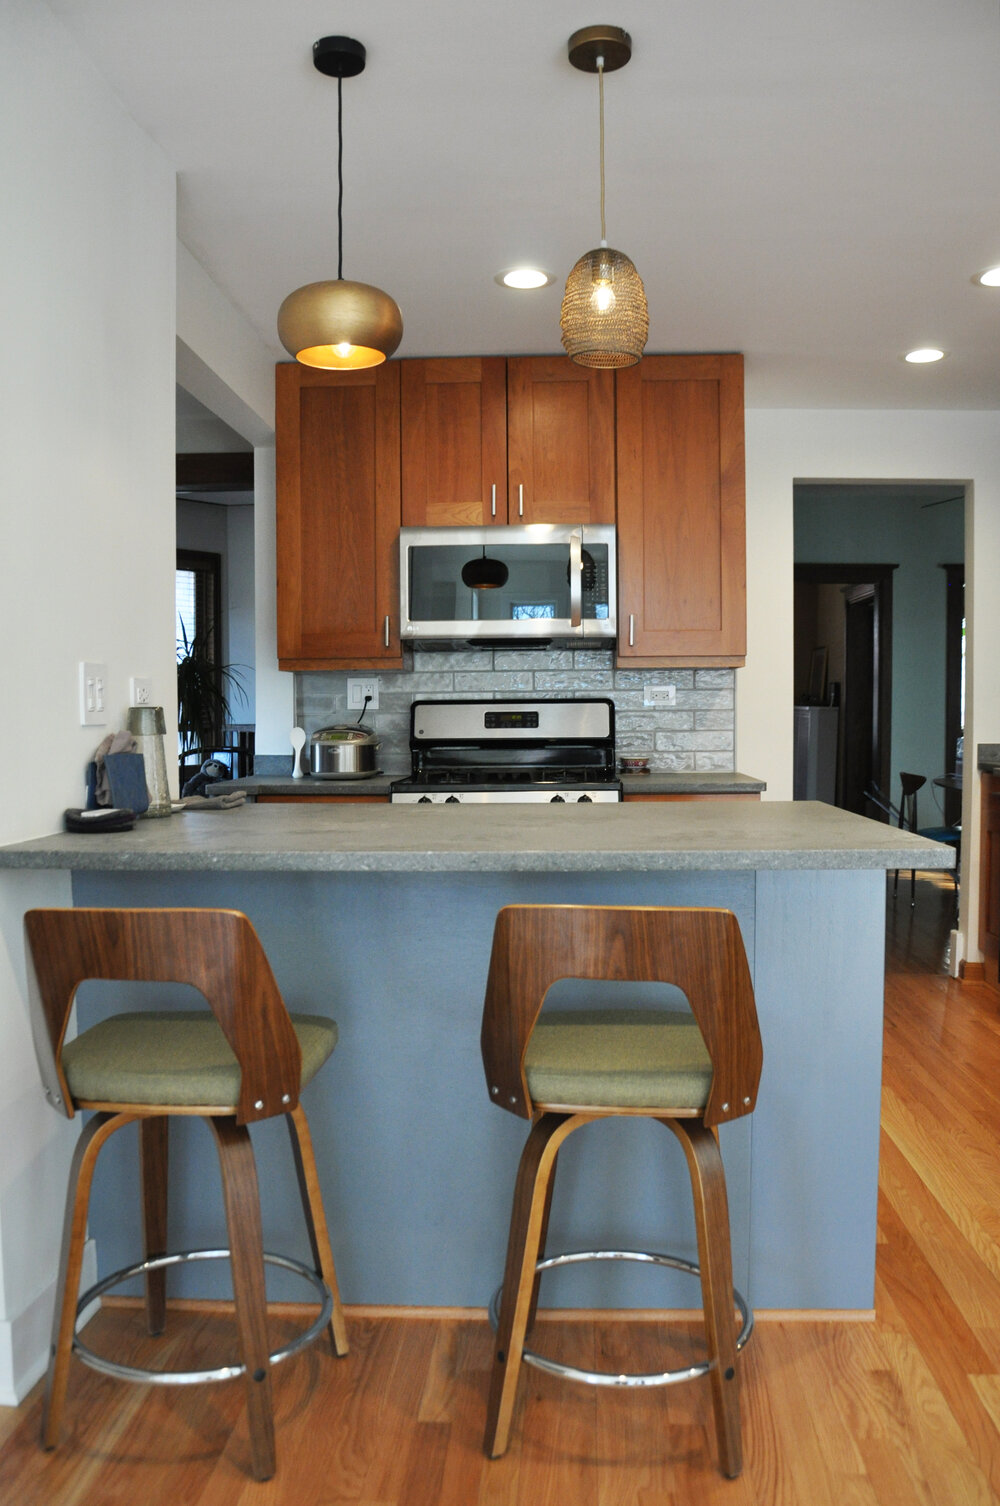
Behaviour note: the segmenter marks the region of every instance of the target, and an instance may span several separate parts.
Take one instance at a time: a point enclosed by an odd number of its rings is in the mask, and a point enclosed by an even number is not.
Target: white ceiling
[[[405,331],[398,355],[558,352],[561,285],[575,259],[598,242],[597,79],[568,65],[565,40],[578,27],[606,20],[632,32],[633,61],[606,82],[608,240],[637,262],[651,307],[648,351],[744,351],[749,406],[1000,408],[1000,291],[976,287],[973,274],[1000,261],[1000,5],[997,0],[704,0],[680,6],[657,0],[492,0],[69,0],[48,0],[133,116],[158,142],[179,175],[179,236],[282,359],[273,322],[283,295],[302,283],[336,275],[336,84],[312,69],[311,42],[333,32],[355,36],[369,49],[367,71],[345,84],[345,276],[385,287],[401,304]],[[494,285],[497,270],[533,258],[558,275],[555,287],[517,295]],[[933,367],[910,367],[901,353],[922,343],[942,346],[949,358]]]

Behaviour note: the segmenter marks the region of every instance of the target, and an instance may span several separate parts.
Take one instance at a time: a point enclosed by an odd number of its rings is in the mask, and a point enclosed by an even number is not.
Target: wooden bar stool
[[[51,1450],[58,1440],[72,1352],[94,1368],[123,1379],[168,1384],[245,1377],[253,1474],[268,1479],[276,1468],[270,1366],[328,1331],[335,1354],[347,1354],[347,1340],[309,1128],[298,1094],[335,1048],[337,1028],[327,1017],[288,1014],[255,930],[246,916],[236,911],[196,909],[49,909],[28,911],[25,921],[32,1026],[43,1086],[51,1104],[71,1119],[77,1109],[95,1110],[77,1141],[68,1190],[57,1301],[42,1423],[42,1445]],[[132,1275],[145,1277],[147,1326],[152,1335],[165,1327],[165,1269],[191,1259],[231,1258],[235,1312],[241,1363],[198,1372],[159,1372],[122,1365],[92,1352],[76,1335],[78,1315],[92,1299]],[[145,1259],[78,1295],[91,1185],[98,1152],[116,1130],[139,1122]],[[175,1114],[203,1116],[213,1131],[220,1161],[229,1249],[166,1254],[168,1121]],[[263,1251],[257,1176],[248,1125],[278,1114],[285,1115],[315,1269]],[[113,1015],[66,1043],[65,1033],[76,990],[85,979],[190,983],[204,995],[210,1011],[150,1011]],[[309,1282],[320,1302],[319,1317],[285,1349],[268,1353],[264,1261],[283,1266]]]
[[[736,917],[725,910],[528,905],[504,908],[497,917],[482,1023],[482,1052],[490,1098],[501,1107],[533,1122],[518,1169],[503,1286],[492,1311],[497,1331],[484,1448],[494,1458],[507,1449],[521,1361],[588,1384],[650,1386],[710,1375],[721,1468],[731,1478],[742,1470],[737,1353],[752,1329],[752,1314],[732,1283],[728,1205],[715,1127],[753,1111],[760,1076],[762,1049],[748,965]],[[657,1119],[676,1135],[685,1153],[693,1192],[699,1263],[633,1251],[593,1251],[543,1258],[558,1149],[572,1131],[599,1118],[640,1114]],[[700,1275],[708,1356],[706,1364],[638,1377],[566,1367],[524,1347],[534,1318],[542,1269],[586,1259],[632,1259],[676,1266]],[[547,990],[560,979],[674,983],[685,993],[693,1016],[661,1009],[576,1009],[539,1015]],[[736,1307],[744,1320],[737,1334]]]

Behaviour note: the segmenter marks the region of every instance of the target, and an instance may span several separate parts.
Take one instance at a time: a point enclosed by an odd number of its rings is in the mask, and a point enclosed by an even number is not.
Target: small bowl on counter
[[[629,756],[619,756],[618,763],[620,772],[628,774],[641,774],[650,772],[648,767],[649,761],[648,756]]]

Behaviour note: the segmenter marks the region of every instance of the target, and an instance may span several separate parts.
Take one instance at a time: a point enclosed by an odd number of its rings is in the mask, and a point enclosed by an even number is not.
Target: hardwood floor
[[[62,1447],[47,1456],[37,1446],[40,1394],[0,1417],[0,1503],[21,1506],[456,1506],[904,1506],[961,1506],[1000,1501],[1000,1013],[997,996],[981,985],[962,985],[947,977],[942,964],[954,907],[949,881],[918,877],[915,909],[910,910],[908,873],[889,908],[881,1199],[875,1322],[761,1321],[742,1359],[745,1472],[731,1483],[717,1473],[705,1383],[625,1395],[567,1386],[532,1370],[525,1381],[509,1454],[491,1463],[480,1453],[491,1342],[485,1320],[380,1317],[349,1312],[351,1355],[341,1362],[316,1347],[275,1372],[278,1474],[263,1486],[252,1481],[241,1385],[139,1390],[73,1365]],[[652,1369],[663,1359],[654,1334],[641,1322],[550,1322],[547,1345],[586,1363]],[[222,1318],[188,1310],[172,1318],[167,1339],[147,1340],[136,1311],[105,1308],[89,1330],[96,1340],[138,1356],[150,1347],[218,1358]],[[288,1316],[277,1316],[274,1331],[287,1331]]]

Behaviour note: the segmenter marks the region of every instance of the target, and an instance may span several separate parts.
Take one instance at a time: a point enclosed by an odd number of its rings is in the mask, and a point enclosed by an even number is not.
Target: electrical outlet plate
[[[644,685],[644,705],[648,707],[673,707],[676,703],[676,686],[672,684],[664,685]]]
[[[377,710],[379,705],[379,681],[377,675],[368,677],[352,678],[347,679],[347,706],[349,710],[353,709],[361,711],[365,704],[365,696],[371,697],[366,708],[370,711]]]
[[[152,704],[152,680],[147,677],[134,677],[130,677],[130,705],[137,706]]]
[[[81,726],[104,726],[107,721],[107,664],[81,661],[79,665],[80,720]]]

